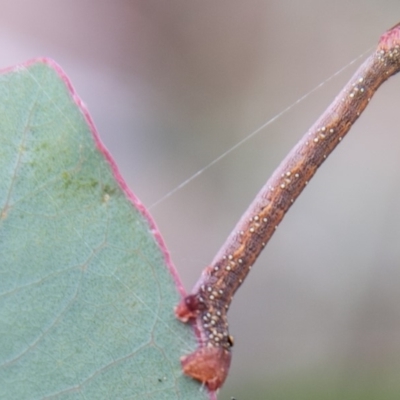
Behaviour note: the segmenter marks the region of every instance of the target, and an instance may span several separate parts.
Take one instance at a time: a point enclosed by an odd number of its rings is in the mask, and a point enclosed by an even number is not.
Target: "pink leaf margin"
[[[172,261],[164,241],[158,229],[154,220],[147,209],[135,194],[131,190],[122,176],[115,161],[101,139],[93,121],[85,104],[79,96],[73,86],[70,80],[62,68],[52,59],[45,57],[38,57],[10,67],[0,69],[1,75],[26,69],[35,64],[43,64],[48,66],[53,69],[64,83],[70,94],[73,100],[83,115],[86,122],[89,127],[96,146],[109,164],[113,173],[115,179],[126,196],[147,221],[149,225],[151,232],[163,254],[165,263],[174,280],[176,287],[183,299],[187,294],[179,277],[177,270]],[[209,392],[210,400],[217,400],[216,392]],[[199,338],[199,335],[195,326],[193,326],[195,335]]]
[[[138,198],[130,189],[121,174],[115,161],[108,150],[105,146],[100,137],[93,121],[85,104],[79,96],[73,86],[63,69],[52,59],[44,57],[38,57],[17,65],[0,70],[0,74],[4,74],[24,70],[35,64],[45,64],[54,70],[64,83],[76,105],[77,105],[90,129],[94,141],[97,148],[101,153],[109,164],[113,173],[115,179],[126,196],[134,206],[145,218],[150,226],[151,232],[163,254],[167,266],[174,279],[177,288],[181,296],[185,296],[186,292],[183,286],[176,269],[172,262],[170,255],[153,218],[143,204]]]

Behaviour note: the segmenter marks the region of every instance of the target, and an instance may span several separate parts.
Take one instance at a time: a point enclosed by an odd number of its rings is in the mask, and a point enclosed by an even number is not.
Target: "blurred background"
[[[0,69],[39,56],[49,56],[61,65],[88,107],[103,140],[132,190],[148,207],[306,93],[373,46],[384,31],[400,21],[399,0],[351,1],[305,0],[301,1],[233,0],[192,1],[112,0],[0,0]],[[288,214],[234,300],[229,315],[235,346],[230,376],[220,394],[220,400],[297,399],[400,399],[400,125],[400,75],[385,83],[349,135],[320,170]],[[204,266],[209,263],[257,192],[284,156],[322,112],[360,64],[360,60],[173,195],[150,209],[164,238],[186,288],[190,291]]]

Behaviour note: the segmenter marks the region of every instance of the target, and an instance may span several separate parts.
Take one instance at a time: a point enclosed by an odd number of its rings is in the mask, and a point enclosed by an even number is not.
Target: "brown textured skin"
[[[199,349],[181,359],[184,373],[204,383],[211,390],[216,390],[221,387],[228,373],[231,358],[230,349],[234,342],[228,331],[227,312],[234,294],[245,278],[252,266],[288,210],[324,161],[346,134],[368,104],[373,95],[381,84],[400,70],[400,23],[382,35],[376,50],[362,65],[329,107],[292,150],[276,170],[245,213],[211,264],[203,272],[192,293],[184,298],[175,309],[176,316],[183,322],[194,321],[199,338]]]

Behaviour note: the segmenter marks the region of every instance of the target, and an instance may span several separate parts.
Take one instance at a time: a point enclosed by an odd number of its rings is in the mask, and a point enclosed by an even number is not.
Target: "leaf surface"
[[[88,114],[60,68],[51,61],[43,59],[4,71],[0,76],[0,350],[0,399],[207,399],[208,395],[199,389],[198,384],[182,375],[179,357],[197,346],[191,329],[178,322],[173,315],[173,307],[179,300],[182,289],[159,234],[147,212],[126,186],[110,156],[100,141]]]

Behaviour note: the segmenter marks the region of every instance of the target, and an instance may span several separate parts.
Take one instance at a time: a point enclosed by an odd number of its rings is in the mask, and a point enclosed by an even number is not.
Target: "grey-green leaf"
[[[196,346],[192,331],[174,318],[173,307],[179,300],[178,280],[151,219],[126,187],[113,162],[99,140],[87,114],[62,71],[50,60],[35,62],[3,72],[0,78],[0,399],[40,399],[207,399],[207,395],[197,383],[182,375],[179,358]]]

